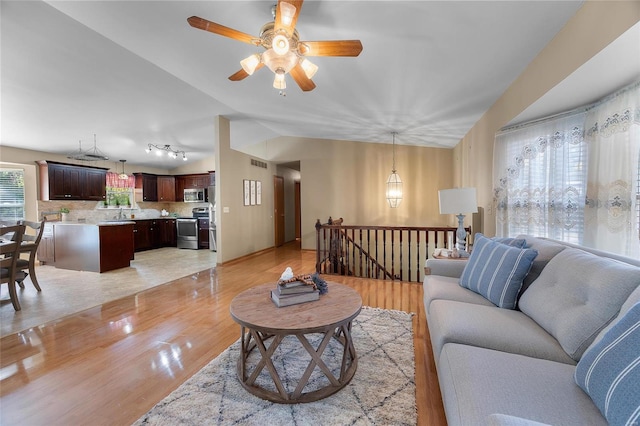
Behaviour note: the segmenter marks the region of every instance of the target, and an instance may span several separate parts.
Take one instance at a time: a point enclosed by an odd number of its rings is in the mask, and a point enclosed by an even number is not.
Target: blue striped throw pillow
[[[575,381],[590,397],[607,420],[610,425],[640,425],[640,303],[636,303],[622,318],[605,333],[602,339],[589,347],[576,366],[575,375]]]
[[[525,248],[526,246],[526,240],[524,239],[515,238],[507,237],[494,237],[490,239],[492,240],[504,244],[511,246],[519,248]]]
[[[524,278],[529,271],[533,261],[539,252],[533,249],[522,249],[506,245],[492,240],[483,236],[478,236],[475,241],[473,250],[460,278],[460,285],[482,295],[500,308],[511,309],[516,308],[516,300]]]

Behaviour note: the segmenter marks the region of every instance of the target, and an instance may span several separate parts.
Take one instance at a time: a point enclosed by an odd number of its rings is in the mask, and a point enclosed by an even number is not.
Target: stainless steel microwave
[[[205,202],[206,199],[205,194],[205,189],[184,189],[184,202]]]

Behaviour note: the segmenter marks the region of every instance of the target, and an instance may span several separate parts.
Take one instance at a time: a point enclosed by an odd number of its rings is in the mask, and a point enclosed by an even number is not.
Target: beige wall
[[[447,149],[415,147],[396,145],[396,168],[403,182],[404,199],[397,209],[391,209],[385,199],[386,181],[391,171],[392,161],[392,146],[387,144],[281,137],[252,147],[269,161],[278,162],[300,161],[302,228],[302,248],[315,249],[315,223],[318,218],[324,223],[330,215],[334,218],[344,217],[345,224],[370,225],[398,225],[428,226],[455,225],[452,216],[439,215],[437,189],[451,188],[453,184],[452,157],[453,150]]]
[[[267,170],[250,164],[252,156],[230,149],[230,130],[229,121],[223,117],[216,117],[215,151],[217,152],[215,168],[216,172],[216,216],[218,245],[217,262],[221,263],[274,246],[273,195],[273,175],[277,173],[274,164],[269,164]],[[262,181],[262,205],[243,206],[243,179]]]
[[[581,9],[571,18],[567,24],[541,52],[498,100],[472,128],[454,150],[456,177],[460,179],[460,186],[476,186],[478,191],[478,201],[480,206],[484,207],[484,232],[488,235],[495,235],[495,219],[492,189],[493,185],[492,170],[493,145],[495,133],[547,92],[640,20],[640,1],[587,1]],[[629,52],[630,55],[638,52]]]
[[[195,174],[209,172],[215,170],[215,156],[211,156],[206,158],[195,162],[186,164],[169,170],[169,174],[174,175],[191,174]],[[212,143],[212,150],[213,148],[213,141]]]

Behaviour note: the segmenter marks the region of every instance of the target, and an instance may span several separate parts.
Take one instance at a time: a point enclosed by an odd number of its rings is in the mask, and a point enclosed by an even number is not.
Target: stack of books
[[[300,281],[292,281],[294,282],[278,283],[275,290],[271,290],[271,298],[277,307],[281,307],[318,300],[319,298],[319,290],[316,289],[314,285],[310,285]]]

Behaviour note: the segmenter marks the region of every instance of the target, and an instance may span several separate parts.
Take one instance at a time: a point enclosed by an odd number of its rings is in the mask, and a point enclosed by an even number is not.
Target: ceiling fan
[[[286,88],[285,76],[288,72],[303,91],[312,91],[316,86],[311,79],[319,68],[306,57],[317,56],[334,56],[357,57],[363,49],[360,40],[311,41],[300,41],[298,32],[295,26],[304,0],[279,0],[272,10],[274,21],[266,23],[261,29],[258,37],[194,16],[187,19],[189,24],[193,27],[257,46],[261,46],[266,50],[260,54],[254,54],[240,61],[242,68],[228,78],[233,81],[240,81],[265,65],[275,74],[274,87],[281,90]]]

